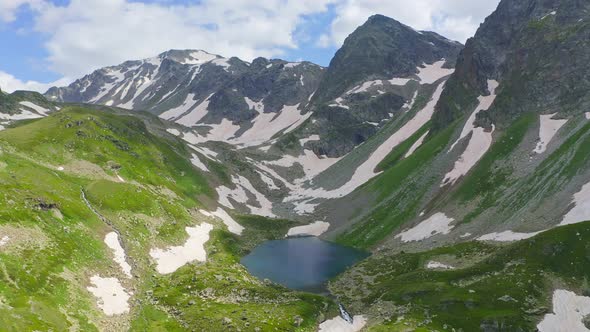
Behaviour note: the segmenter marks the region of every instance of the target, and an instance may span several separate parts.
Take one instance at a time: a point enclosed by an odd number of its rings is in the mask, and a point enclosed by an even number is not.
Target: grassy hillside
[[[590,222],[550,230],[535,237],[506,246],[494,246],[476,242],[469,242],[418,253],[381,253],[367,260],[343,275],[331,284],[331,290],[352,308],[373,314],[377,322],[367,331],[424,331],[461,329],[467,331],[482,330],[486,327],[509,331],[532,331],[545,313],[551,312],[551,296],[555,288],[569,289],[580,295],[590,295],[589,273],[590,267],[590,245],[586,239],[590,236]],[[441,262],[456,268],[451,270],[434,270],[425,268],[430,261]]]
[[[206,177],[192,166],[188,149],[176,139],[154,135],[138,118],[70,106],[52,115],[0,132],[0,239],[5,239],[0,248],[0,329],[11,331],[56,330],[78,329],[86,331],[101,330],[193,330],[224,331],[230,327],[244,331],[259,331],[289,330],[314,331],[323,314],[334,309],[330,301],[320,297],[298,293],[264,283],[249,275],[239,263],[239,257],[261,240],[282,236],[291,223],[243,216],[237,220],[248,228],[241,237],[229,233],[221,221],[206,217],[196,212],[216,197],[207,181],[217,181],[210,173]],[[182,244],[187,237],[184,227],[198,225],[205,221],[214,225],[206,246],[208,262],[186,265],[168,276],[157,273],[149,254],[151,248]],[[97,305],[97,300],[88,290],[90,276],[118,277],[124,288],[133,294],[129,301],[130,313],[117,316],[105,316]],[[118,232],[134,277],[127,279],[113,261],[111,250],[104,243],[105,234],[114,231]]]

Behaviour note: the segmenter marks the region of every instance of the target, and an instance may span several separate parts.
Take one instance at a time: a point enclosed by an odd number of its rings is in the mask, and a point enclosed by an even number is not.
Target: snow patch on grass
[[[121,315],[129,312],[129,305],[128,301],[130,296],[122,286],[117,278],[103,278],[98,275],[93,275],[90,280],[93,285],[86,288],[98,299],[97,304],[102,311],[108,316]]]
[[[405,155],[404,158],[407,158],[411,156],[423,143],[425,139],[429,133],[429,131],[428,131],[422,136],[413,144]]]
[[[362,315],[357,315],[353,317],[353,324],[351,324],[339,316],[329,320],[327,320],[320,324],[319,328],[319,332],[356,332],[361,331],[367,322],[366,318]]]
[[[564,218],[560,224],[560,226],[574,224],[590,220],[590,183],[586,183],[578,193],[574,194],[573,202],[574,206],[564,217]]]
[[[203,223],[202,224],[194,227],[186,227],[185,229],[189,236],[184,245],[180,246],[173,246],[166,249],[150,249],[150,256],[157,262],[156,270],[162,274],[169,274],[174,272],[179,268],[190,262],[197,261],[203,262],[206,261],[207,255],[204,245],[209,239],[209,234],[213,227],[211,224]]]
[[[41,115],[46,116],[47,116],[50,111],[50,110],[40,106],[28,101],[20,101],[19,104],[34,110],[35,111]]]
[[[20,120],[33,119],[44,117],[42,115],[38,114],[32,112],[27,110],[21,109],[19,114],[12,114],[0,113],[0,119],[3,120],[11,120],[16,121]]]
[[[514,232],[510,230],[502,232],[496,232],[484,235],[476,239],[479,241],[484,241],[505,242],[509,242],[522,240],[530,238],[542,233],[542,231],[529,233],[524,233]]]
[[[446,270],[455,269],[453,266],[447,265],[439,262],[433,261],[429,261],[426,266],[427,269],[442,269]]]
[[[216,217],[222,220],[225,225],[227,226],[229,231],[237,235],[241,235],[241,234],[244,229],[245,228],[235,221],[226,211],[219,207],[215,212],[209,212],[205,210],[199,210],[199,212],[206,216],[211,217]]]
[[[551,114],[545,115],[540,115],[540,122],[539,141],[533,151],[538,154],[543,154],[546,150],[547,146],[562,126],[566,124],[569,121],[566,119],[551,119],[557,114],[555,113]]]
[[[330,226],[329,222],[317,221],[313,223],[308,225],[294,227],[289,229],[287,235],[288,237],[299,236],[319,236],[327,231]]]
[[[584,317],[590,314],[590,297],[579,296],[572,292],[565,290],[555,290],[553,296],[553,313],[545,315],[544,319],[537,325],[539,332],[566,332],[564,331],[578,332],[589,331],[589,329],[584,326],[583,321]]]
[[[128,278],[132,278],[131,271],[131,266],[127,263],[126,259],[126,255],[124,250],[121,245],[118,234],[115,232],[109,232],[105,237],[104,241],[107,246],[113,251],[114,256],[114,260],[120,267],[123,272]]]
[[[436,213],[416,226],[401,233],[394,238],[400,238],[402,242],[407,242],[420,241],[431,237],[438,234],[449,234],[454,227],[455,226],[450,224],[455,220],[448,217],[442,213]]]

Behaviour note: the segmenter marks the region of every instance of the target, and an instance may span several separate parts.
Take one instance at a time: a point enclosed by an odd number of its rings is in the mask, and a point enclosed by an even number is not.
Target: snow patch
[[[498,81],[492,80],[488,80],[488,89],[490,92],[490,96],[482,96],[478,97],[479,103],[474,112],[470,116],[465,124],[459,137],[453,144],[449,150],[450,152],[458,144],[460,140],[468,136],[475,128],[475,122],[477,113],[481,111],[486,111],[490,108],[494,101],[496,97],[496,90],[499,85]]]
[[[590,112],[585,112],[585,118],[589,120],[590,120]]]
[[[165,130],[167,131],[167,132],[175,136],[180,136],[181,134],[181,132],[179,130],[171,128],[169,128]]]
[[[170,120],[176,118],[180,116],[189,110],[195,103],[195,99],[194,101],[195,94],[191,93],[189,93],[186,98],[184,102],[179,106],[174,108],[172,108],[163,113],[158,116],[163,119]]]
[[[239,145],[246,147],[259,145],[268,141],[277,134],[282,131],[288,132],[301,123],[303,119],[305,119],[312,114],[310,113],[304,115],[299,112],[299,104],[295,105],[285,105],[278,114],[274,113],[263,113],[261,108],[255,102],[252,107],[260,113],[252,122],[252,127],[245,132],[240,136],[235,138],[229,139],[227,143]]]
[[[564,217],[564,218],[560,224],[560,226],[574,224],[590,220],[590,183],[586,183],[579,192],[574,195],[572,203],[574,206]]]
[[[303,147],[305,144],[306,143],[310,141],[318,141],[320,140],[320,136],[316,134],[317,135],[312,135],[306,138],[302,139],[299,140],[301,146]]]
[[[124,314],[129,312],[129,305],[128,301],[130,296],[122,286],[117,278],[103,278],[95,274],[90,280],[93,285],[86,288],[98,299],[97,304],[107,316],[111,316]]]
[[[329,222],[317,221],[312,224],[294,227],[288,230],[287,237],[300,236],[319,236],[327,231],[330,226]]]
[[[176,122],[182,125],[189,127],[195,125],[208,113],[209,99],[212,95],[210,95],[194,109],[188,114],[177,120]]]
[[[404,158],[407,158],[413,154],[423,143],[425,139],[429,133],[429,131],[427,131],[424,135],[419,138],[411,147],[405,155]]]
[[[486,132],[484,128],[478,127],[476,129],[474,123],[476,118],[476,114],[482,111],[487,111],[494,101],[496,97],[496,89],[498,86],[498,82],[492,80],[488,80],[488,89],[490,92],[490,96],[478,96],[479,104],[466,123],[459,138],[451,147],[449,151],[453,149],[460,140],[471,133],[472,135],[465,150],[455,163],[453,168],[450,172],[446,174],[441,184],[442,187],[448,184],[453,184],[461,177],[468,173],[472,168],[485,154],[491,146],[493,137],[492,137],[495,127],[493,124],[491,132]]]
[[[1,238],[0,239],[0,247],[1,247],[5,245],[10,241],[10,237],[6,235]]]
[[[502,232],[498,233],[496,232],[484,235],[476,239],[479,241],[486,241],[505,242],[509,242],[522,240],[530,238],[542,233],[542,231],[530,233],[520,233],[509,230]]]
[[[357,332],[361,331],[367,322],[366,318],[361,315],[357,315],[353,317],[353,324],[351,324],[339,316],[329,320],[327,320],[320,324],[319,328],[319,332]]]
[[[533,151],[538,154],[543,154],[546,150],[547,146],[562,126],[566,124],[569,121],[566,119],[551,119],[557,114],[555,113],[551,114],[545,115],[540,115],[540,122],[539,141],[536,147]]]
[[[424,64],[423,67],[418,67],[418,72],[417,76],[419,77],[421,84],[431,84],[446,76],[451,75],[454,71],[454,69],[443,68],[445,61],[444,59],[430,65]]]
[[[431,237],[438,234],[449,234],[452,229],[453,229],[454,225],[450,225],[455,219],[447,217],[444,213],[436,213],[416,226],[401,233],[394,238],[401,238],[402,242],[407,242],[420,241]]]
[[[236,187],[235,189],[231,189],[225,186],[221,186],[216,188],[219,198],[219,203],[227,208],[234,209],[233,204],[228,200],[231,198],[237,202],[244,204],[248,207],[252,214],[269,217],[275,217],[272,211],[273,205],[271,201],[269,200],[252,185],[249,180],[242,176],[232,176],[232,183],[234,183]],[[260,207],[256,207],[248,204],[248,196],[246,192],[247,191],[254,195]]]
[[[303,168],[305,174],[305,178],[299,180],[299,182],[313,178],[316,175],[320,173],[334,164],[342,158],[338,158],[318,157],[312,150],[305,149],[302,155],[296,157],[289,155],[284,155],[281,159],[273,161],[265,161],[266,164],[275,165],[285,167],[291,167],[296,164],[300,164]]]
[[[183,139],[188,142],[193,144],[203,143],[209,141],[226,141],[234,137],[236,132],[240,129],[240,126],[233,124],[233,122],[223,118],[220,124],[206,124],[201,126],[211,128],[205,136],[197,135],[191,132],[184,134]]]
[[[579,296],[572,292],[565,290],[555,290],[553,296],[553,313],[545,315],[544,319],[537,325],[539,332],[566,332],[564,331],[578,332],[589,331],[582,322],[585,316],[590,315],[590,297]]]
[[[30,119],[34,119],[43,117],[42,115],[38,114],[32,112],[27,110],[21,109],[19,114],[12,114],[0,113],[0,119],[3,120],[14,120],[14,121]]]
[[[27,101],[21,101],[19,104],[32,109],[34,110],[41,115],[46,116],[47,116],[50,111],[50,110],[37,105],[31,102]]]
[[[120,267],[123,272],[128,278],[132,278],[131,271],[131,266],[127,263],[126,259],[126,255],[124,250],[121,245],[118,234],[115,232],[109,232],[105,237],[104,241],[107,246],[113,251],[114,256],[114,260]]]
[[[434,261],[430,261],[429,263],[428,261],[426,268],[429,269],[443,269],[445,270],[456,269],[452,266],[448,265],[438,262]]]
[[[193,153],[192,156],[192,158],[190,160],[192,164],[201,170],[206,172],[210,172],[209,171],[205,164],[201,162],[201,161],[197,155]]]
[[[173,246],[166,249],[150,249],[150,256],[155,260],[157,265],[156,268],[159,273],[164,274],[169,274],[174,272],[179,268],[190,262],[196,261],[205,262],[207,256],[204,245],[209,239],[209,234],[213,227],[211,224],[203,223],[202,224],[194,227],[186,227],[185,229],[189,236],[189,237],[183,246]]]
[[[229,231],[237,235],[241,235],[241,234],[244,229],[245,228],[235,221],[226,211],[219,207],[215,212],[210,212],[203,210],[199,210],[201,214],[211,217],[216,217],[222,220],[225,225],[227,226]]]

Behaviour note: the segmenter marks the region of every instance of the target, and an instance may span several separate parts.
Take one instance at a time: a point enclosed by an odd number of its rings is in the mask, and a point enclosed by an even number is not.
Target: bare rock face
[[[537,0],[504,0],[499,5],[496,11],[485,20],[474,37],[467,41],[465,48],[458,56],[455,73],[450,79],[439,103],[435,118],[435,128],[442,128],[471,110],[477,96],[487,94],[487,80],[499,80],[498,102],[481,125],[488,127],[485,121],[504,127],[511,123],[514,119],[527,112],[547,113],[559,112],[564,115],[579,114],[590,106],[590,82],[586,75],[590,69],[590,54],[589,50],[590,26],[588,19],[590,5],[587,1],[569,0],[562,1],[554,0],[543,1]]]

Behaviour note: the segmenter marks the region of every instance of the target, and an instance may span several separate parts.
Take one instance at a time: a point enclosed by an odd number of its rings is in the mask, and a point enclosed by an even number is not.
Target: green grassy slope
[[[582,295],[590,295],[590,287],[588,283],[590,267],[590,245],[586,239],[590,236],[590,222],[550,230],[533,238],[502,247],[473,242],[459,244],[418,253],[381,254],[366,260],[331,284],[332,291],[353,308],[373,312],[379,321],[367,331],[407,331],[410,326],[419,331],[461,329],[467,331],[480,330],[484,327],[499,327],[507,331],[532,331],[545,313],[551,312],[551,296],[554,288],[565,288]],[[453,270],[430,270],[424,267],[430,261],[438,261],[457,267]]]
[[[46,118],[37,120],[0,132],[0,237],[9,236],[9,241],[0,248],[0,330],[17,331],[81,329],[85,331],[102,330],[191,330],[226,331],[230,325],[243,331],[266,331],[283,330],[314,331],[321,316],[333,307],[329,299],[298,293],[264,283],[250,276],[239,263],[240,256],[264,239],[282,237],[291,222],[241,216],[238,221],[248,228],[241,237],[229,233],[220,221],[202,216],[196,211],[215,197],[206,177],[191,166],[189,152],[183,144],[175,139],[156,136],[137,118],[75,107],[69,107]],[[205,220],[215,226],[207,243],[208,263],[190,264],[169,275],[157,274],[148,250],[183,243],[187,236],[184,227],[197,225]],[[130,301],[131,313],[120,317],[105,317],[96,304],[96,299],[88,292],[89,278],[96,274],[106,277],[118,277],[125,288],[134,294]],[[127,280],[112,259],[110,251],[103,242],[105,234],[115,230],[120,234],[134,277]],[[84,202],[82,194],[102,218],[93,212]],[[300,328],[294,325],[296,315],[302,317]]]

